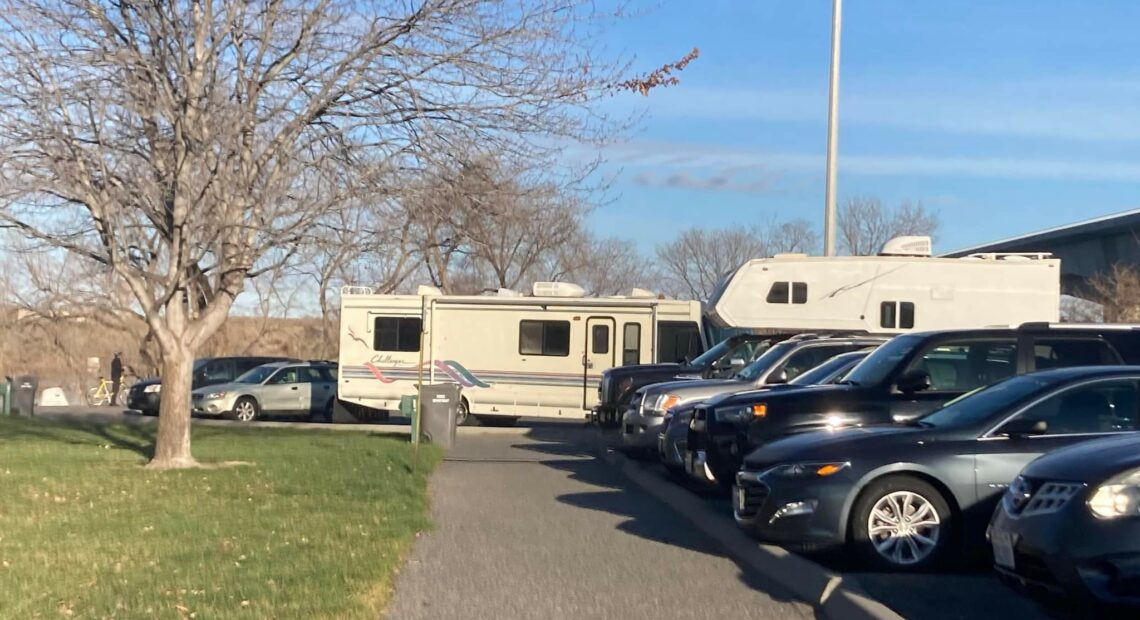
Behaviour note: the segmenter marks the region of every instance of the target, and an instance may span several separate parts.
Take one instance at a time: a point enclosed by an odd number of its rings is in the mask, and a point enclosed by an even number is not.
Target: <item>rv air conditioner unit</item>
[[[656,294],[654,292],[644,289],[635,287],[631,290],[630,297],[633,298],[647,298],[651,299],[656,297]]]
[[[921,256],[928,257],[932,255],[932,242],[930,236],[900,236],[887,241],[879,254],[881,256]]]
[[[535,282],[533,285],[533,295],[536,297],[585,297],[585,290],[580,286],[575,284],[563,282]]]
[[[417,295],[422,296],[435,296],[442,295],[442,291],[438,288],[433,286],[427,285],[419,285],[417,288]]]

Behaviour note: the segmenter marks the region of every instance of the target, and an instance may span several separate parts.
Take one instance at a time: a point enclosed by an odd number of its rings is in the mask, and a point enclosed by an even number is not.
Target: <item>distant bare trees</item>
[[[125,3],[102,0],[4,0],[0,36],[0,222],[43,244],[89,261],[126,286],[162,353],[163,397],[153,468],[193,467],[189,425],[190,368],[196,351],[218,330],[250,278],[295,260],[309,230],[330,212],[386,186],[400,188],[413,173],[450,156],[448,145],[463,143],[540,162],[556,153],[556,141],[605,139],[615,127],[591,109],[593,100],[620,84],[620,68],[592,56],[601,16],[587,0],[538,0],[506,4],[467,0],[374,0],[235,0]]]
[[[884,206],[877,197],[854,197],[847,200],[837,214],[837,230],[842,250],[851,255],[873,255],[878,253],[886,242],[895,237],[906,235],[922,235],[933,236],[937,233],[940,223],[937,213],[930,211],[920,202],[905,201],[895,208]]]
[[[778,252],[812,252],[818,247],[819,238],[810,224],[800,219],[789,222],[755,227],[750,229],[734,228],[716,230],[693,228],[683,231],[676,240],[656,246],[656,258],[669,290],[675,295],[704,300],[725,275],[750,259],[766,257]]]

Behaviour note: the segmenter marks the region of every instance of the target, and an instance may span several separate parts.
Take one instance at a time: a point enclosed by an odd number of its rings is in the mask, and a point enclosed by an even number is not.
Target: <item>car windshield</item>
[[[917,420],[917,424],[926,427],[945,428],[967,426],[983,422],[992,416],[1005,410],[1012,405],[1031,396],[1049,386],[1050,382],[1032,375],[1024,375],[1005,380],[989,386],[976,389],[947,403],[933,412]]]
[[[264,382],[277,368],[272,366],[259,366],[248,371],[235,380],[236,383],[251,384],[259,384]]]
[[[789,385],[815,385],[824,383],[837,374],[850,368],[867,354],[848,354],[834,357],[788,381]]]
[[[915,335],[908,336],[904,335],[896,337],[881,346],[856,365],[844,379],[844,383],[869,386],[878,384],[886,379],[899,363],[923,342],[923,337]]]
[[[700,355],[691,361],[691,366],[702,368],[708,368],[716,361],[727,352],[729,341],[725,340],[717,344]]]
[[[746,381],[755,381],[783,357],[790,349],[794,347],[793,343],[786,342],[772,346],[759,357],[736,374],[734,378]]]

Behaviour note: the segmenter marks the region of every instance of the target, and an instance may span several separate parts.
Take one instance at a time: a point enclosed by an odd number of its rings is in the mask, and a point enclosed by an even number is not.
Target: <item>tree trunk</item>
[[[147,467],[156,469],[168,469],[193,467],[197,465],[190,451],[191,388],[194,354],[188,347],[183,346],[164,352],[161,377],[162,383],[158,428],[154,455]]]

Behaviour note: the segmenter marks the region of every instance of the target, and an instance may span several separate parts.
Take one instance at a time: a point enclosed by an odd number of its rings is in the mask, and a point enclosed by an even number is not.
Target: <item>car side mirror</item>
[[[921,391],[928,390],[931,386],[931,380],[928,372],[921,370],[917,370],[906,373],[898,379],[896,386],[899,392],[910,394]]]
[[[780,369],[768,377],[766,381],[767,384],[783,384],[788,382],[788,374],[786,369]]]
[[[1047,422],[1043,420],[1021,419],[1015,419],[1010,421],[1000,429],[1000,433],[1013,438],[1045,435],[1048,431],[1048,426]]]

